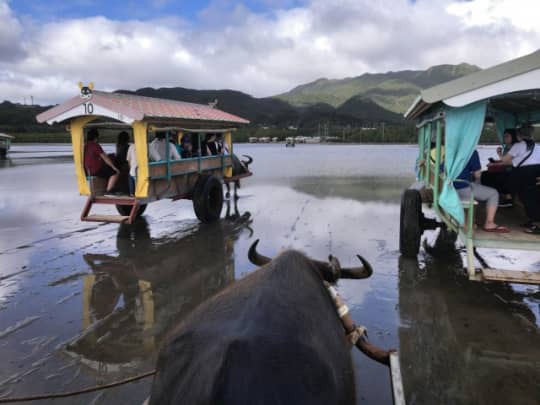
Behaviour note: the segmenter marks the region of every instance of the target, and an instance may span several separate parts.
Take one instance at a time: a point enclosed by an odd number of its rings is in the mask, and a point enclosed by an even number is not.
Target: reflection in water
[[[400,349],[405,392],[408,404],[482,404],[505,403],[534,404],[540,397],[540,351],[538,335],[534,323],[534,316],[527,306],[507,303],[522,298],[508,287],[499,283],[489,285],[469,282],[461,275],[462,261],[460,254],[455,250],[446,250],[445,254],[426,258],[425,267],[419,266],[417,261],[401,257],[399,261],[399,310],[401,318],[400,337]]]
[[[106,363],[109,372],[125,364],[133,365],[154,355],[160,343],[171,329],[197,305],[226,286],[234,280],[234,244],[241,232],[249,227],[251,221],[249,212],[241,216],[235,208],[235,213],[216,224],[202,225],[178,238],[151,238],[148,224],[143,217],[131,225],[121,225],[118,230],[117,239],[118,256],[86,253],[83,257],[94,273],[85,277],[83,292],[83,334],[68,345],[67,353],[81,355],[84,363],[95,369],[102,369]]]
[[[0,168],[9,167],[11,167],[15,165],[12,159],[8,157],[0,157]]]
[[[392,177],[385,177],[363,176],[361,177],[295,177],[292,181],[292,188],[298,191],[312,195],[318,198],[326,198],[330,196],[359,201],[368,201],[400,202],[402,191],[410,185],[410,179],[406,178]]]

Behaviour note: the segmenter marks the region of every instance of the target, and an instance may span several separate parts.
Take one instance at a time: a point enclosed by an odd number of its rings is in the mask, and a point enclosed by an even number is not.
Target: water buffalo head
[[[310,259],[312,263],[316,266],[324,280],[329,282],[334,283],[340,278],[357,279],[367,278],[370,277],[373,271],[371,266],[364,258],[357,254],[358,259],[362,262],[362,267],[342,268],[337,258],[330,254],[327,262]],[[248,258],[254,265],[262,266],[270,262],[272,259],[260,254],[256,250],[259,241],[258,239],[249,247]]]

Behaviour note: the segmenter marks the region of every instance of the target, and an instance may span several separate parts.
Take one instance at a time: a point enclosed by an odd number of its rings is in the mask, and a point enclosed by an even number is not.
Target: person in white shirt
[[[540,191],[536,183],[536,178],[540,176],[540,146],[535,145],[532,139],[532,127],[525,126],[518,131],[518,138],[519,142],[513,145],[509,152],[502,159],[503,163],[509,164],[511,160],[513,168],[509,177],[507,187],[518,195],[524,206],[526,214],[529,219],[527,223],[523,224],[526,232],[540,235]]]
[[[175,146],[166,140],[166,136],[165,132],[157,132],[154,140],[150,143],[149,148],[149,156],[152,161],[158,161],[167,160],[167,146],[169,149],[169,160],[180,160],[181,158],[177,151]]]
[[[517,134],[518,142],[511,147],[507,154],[503,155],[501,159],[504,164],[512,165],[514,168],[518,167],[536,165],[540,164],[540,148],[536,148],[531,136],[533,131],[527,127],[518,130]]]
[[[135,144],[131,143],[129,146],[126,157],[129,165],[129,191],[130,195],[135,195],[135,181],[137,174],[138,163],[137,162],[136,151]]]

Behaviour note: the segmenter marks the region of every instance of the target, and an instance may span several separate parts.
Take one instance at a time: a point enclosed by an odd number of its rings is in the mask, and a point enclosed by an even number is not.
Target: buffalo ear
[[[340,277],[341,273],[341,266],[339,261],[338,258],[330,254],[328,258],[330,270],[331,270],[333,278],[336,282]]]
[[[83,85],[84,84],[80,81],[79,80],[78,85],[79,89],[82,89]]]

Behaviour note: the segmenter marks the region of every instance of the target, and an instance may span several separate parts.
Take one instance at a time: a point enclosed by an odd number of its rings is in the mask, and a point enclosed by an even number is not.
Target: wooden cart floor
[[[491,241],[508,242],[515,244],[520,242],[524,242],[529,246],[538,243],[538,250],[540,250],[540,235],[536,235],[524,232],[525,229],[519,225],[527,222],[527,217],[525,216],[521,207],[501,208],[497,209],[496,220],[497,224],[509,228],[511,232],[505,233],[501,233],[487,232],[482,229],[485,216],[485,207],[481,203],[477,210],[476,220],[477,226],[474,233],[474,240],[479,242],[489,240]]]

